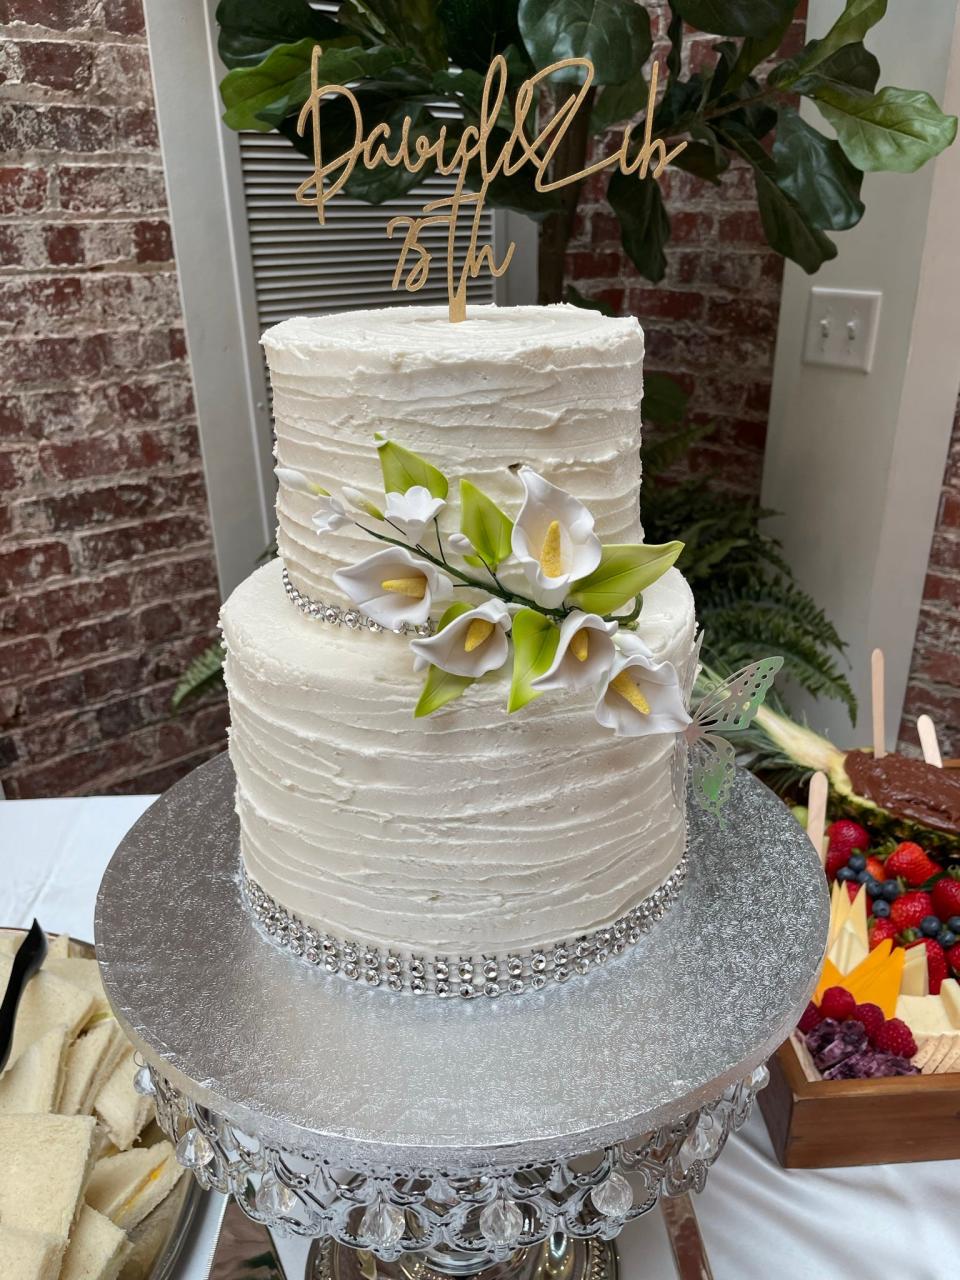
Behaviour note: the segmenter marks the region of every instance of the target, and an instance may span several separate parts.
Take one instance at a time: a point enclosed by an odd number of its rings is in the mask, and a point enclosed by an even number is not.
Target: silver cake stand
[[[763,1062],[794,1026],[813,985],[827,941],[828,899],[822,871],[810,843],[780,801],[750,775],[739,774],[724,827],[691,808],[690,871],[677,903],[633,948],[577,980],[515,997],[449,1002],[365,988],[312,969],[262,936],[240,899],[233,772],[225,755],[199,768],[155,803],[122,842],[103,879],[98,902],[95,937],[107,994],[122,1025],[144,1057],[138,1087],[155,1093],[159,1122],[202,1184],[232,1194],[251,1218],[325,1243],[314,1252],[316,1277],[547,1277],[600,1280],[617,1275],[613,1237],[659,1200],[699,1189],[729,1134],[743,1123],[766,1076]]]

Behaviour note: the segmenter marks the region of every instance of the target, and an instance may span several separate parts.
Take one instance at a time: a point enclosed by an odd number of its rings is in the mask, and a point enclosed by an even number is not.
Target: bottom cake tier
[[[426,720],[412,717],[422,678],[413,674],[409,649],[399,636],[303,615],[287,598],[277,560],[256,572],[235,590],[222,612],[231,721],[230,754],[236,772],[242,858],[251,901],[262,916],[286,914],[328,940],[328,946],[395,956],[407,973],[410,957],[468,958],[526,956],[562,941],[591,937],[617,925],[620,937],[662,907],[677,888],[687,833],[675,735],[618,738],[594,719],[592,697],[547,694],[512,716],[505,714],[505,681],[484,678],[456,703]],[[673,662],[684,680],[692,678],[695,620],[692,596],[682,576],[672,569],[644,594],[643,637],[658,659]]]

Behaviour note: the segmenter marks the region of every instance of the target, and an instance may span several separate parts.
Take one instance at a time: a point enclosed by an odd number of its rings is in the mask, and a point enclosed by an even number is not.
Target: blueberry
[[[922,934],[927,937],[936,938],[941,929],[941,923],[938,917],[934,915],[929,915],[921,920],[919,928]]]
[[[882,890],[884,899],[889,902],[893,902],[900,896],[901,890],[897,880],[887,880],[883,882]]]
[[[881,883],[873,875],[868,872],[864,881],[868,895],[874,899],[881,894]]]
[[[843,882],[853,882],[857,881],[857,873],[848,866],[844,866],[837,871],[836,880]]]
[[[960,916],[952,916],[947,921],[947,926],[951,931],[960,935]]]
[[[944,949],[948,949],[955,945],[958,939],[958,934],[944,926],[937,935],[937,940]]]
[[[869,872],[865,870],[862,870],[855,872],[856,881],[861,884],[866,884],[871,877]]]
[[[872,910],[873,914],[877,919],[886,918],[890,916],[891,906],[884,898],[879,898],[873,902]]]
[[[864,870],[866,865],[866,859],[861,853],[853,853],[850,857],[847,865],[856,872],[860,872]]]

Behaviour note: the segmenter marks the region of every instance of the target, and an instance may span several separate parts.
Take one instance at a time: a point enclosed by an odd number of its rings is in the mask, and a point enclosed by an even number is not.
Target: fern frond
[[[176,687],[170,703],[174,711],[179,710],[185,701],[195,698],[217,686],[222,686],[225,647],[221,642],[217,642],[191,661]]]

